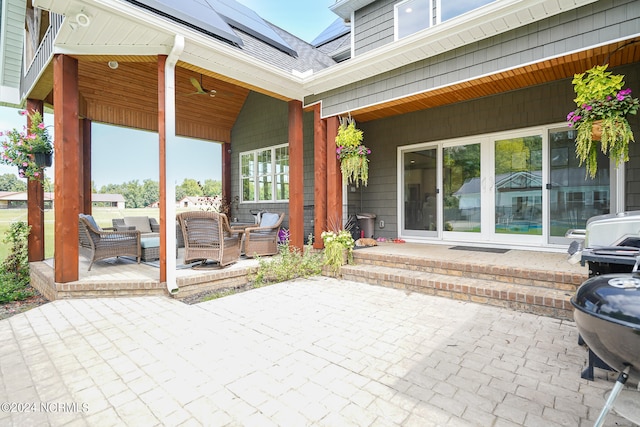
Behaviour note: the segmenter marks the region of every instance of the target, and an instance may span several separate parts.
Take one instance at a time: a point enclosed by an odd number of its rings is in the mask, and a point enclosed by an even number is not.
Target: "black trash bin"
[[[356,215],[360,228],[362,231],[363,237],[370,238],[374,237],[374,227],[376,215],[371,213],[358,213]]]

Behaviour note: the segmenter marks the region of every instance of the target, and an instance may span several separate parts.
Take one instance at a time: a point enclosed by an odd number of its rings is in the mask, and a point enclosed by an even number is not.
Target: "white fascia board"
[[[376,0],[337,0],[335,4],[329,7],[330,10],[340,17],[345,20],[350,19],[353,12],[366,6],[374,2]]]
[[[347,61],[315,73],[304,80],[304,87],[308,95],[319,94],[349,84],[434,56],[444,53],[453,49],[515,29],[545,18],[596,2],[596,0],[522,0],[500,0],[467,14],[437,25],[352,58]],[[540,14],[543,10],[547,14]],[[483,30],[476,31],[476,27]]]
[[[144,25],[166,35],[168,43],[166,46],[85,46],[68,45],[54,47],[57,53],[141,55],[167,54],[171,48],[171,42],[177,33],[185,38],[185,48],[179,59],[214,72],[292,99],[303,100],[306,93],[303,89],[302,78],[261,61],[224,42],[209,37],[195,30],[185,27],[170,20],[134,6],[127,2],[115,0],[93,0],[83,2],[84,9],[94,7],[116,16],[120,15],[129,21],[137,21],[137,25]],[[78,9],[66,0],[34,0],[34,3],[48,3],[56,13],[62,13],[66,10],[74,10]],[[197,51],[206,52],[205,56]]]

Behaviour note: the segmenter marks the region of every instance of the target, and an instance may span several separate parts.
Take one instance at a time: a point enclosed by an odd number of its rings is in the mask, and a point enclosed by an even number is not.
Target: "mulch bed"
[[[195,304],[209,300],[247,291],[256,288],[252,283],[248,283],[243,286],[239,287],[222,288],[212,291],[206,291],[191,295],[187,297],[183,298],[179,298],[179,301],[190,305]]]
[[[17,314],[21,313],[48,303],[49,301],[36,290],[28,286],[27,288],[33,292],[33,296],[23,300],[0,304],[0,320],[5,319]]]

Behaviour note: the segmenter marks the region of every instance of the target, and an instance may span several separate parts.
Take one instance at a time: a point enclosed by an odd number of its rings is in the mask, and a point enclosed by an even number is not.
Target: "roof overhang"
[[[214,39],[194,29],[183,26],[167,18],[123,1],[95,0],[76,1],[60,0],[34,0],[34,5],[65,16],[65,20],[55,43],[54,53],[80,55],[152,56],[169,53],[176,35],[182,35],[185,40],[185,47],[179,59],[250,89],[282,99],[295,99],[302,100],[305,94],[302,84],[302,79],[292,71],[288,72],[269,65],[244,53],[240,49],[222,41]],[[77,25],[78,13],[90,18],[90,25]],[[131,39],[126,38],[130,33]]]
[[[376,0],[337,0],[335,4],[329,7],[331,11],[345,20],[350,20],[353,12],[374,2]]]

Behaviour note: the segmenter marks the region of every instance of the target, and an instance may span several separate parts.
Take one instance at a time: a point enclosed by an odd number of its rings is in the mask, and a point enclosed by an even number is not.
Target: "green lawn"
[[[153,217],[159,220],[159,208],[153,208],[123,209],[111,208],[93,208],[93,215],[99,225],[103,227],[112,227],[111,219],[126,216],[146,216]],[[9,229],[11,223],[18,221],[22,221],[27,222],[27,208],[23,209],[0,209],[0,240],[4,240],[5,236],[5,232]],[[45,257],[49,258],[53,257],[54,251],[54,211],[48,208],[45,212]],[[3,242],[0,246],[0,260],[4,260],[10,249]]]

